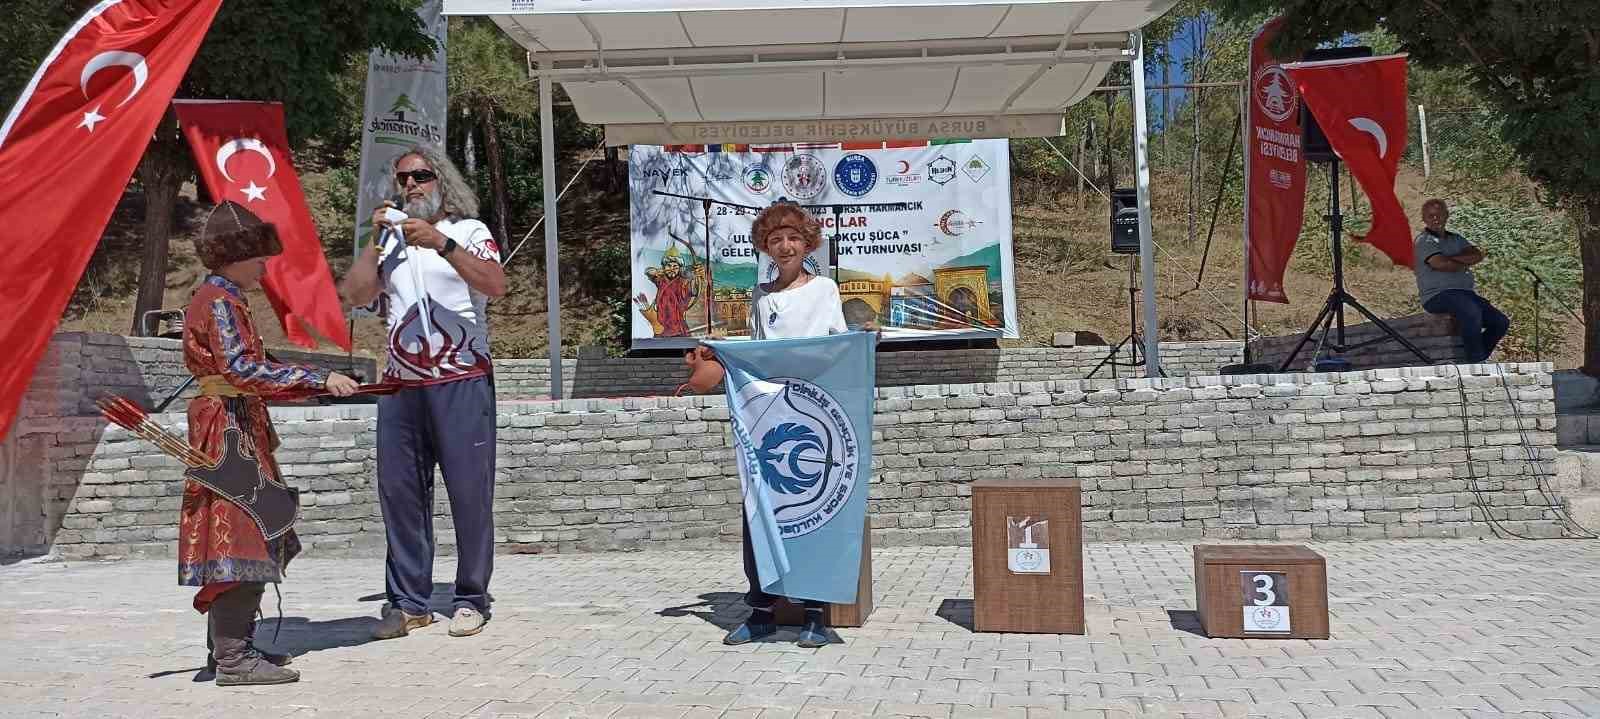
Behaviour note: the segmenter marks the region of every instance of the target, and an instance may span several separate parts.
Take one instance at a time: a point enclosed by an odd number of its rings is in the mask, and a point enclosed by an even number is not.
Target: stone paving
[[[961,547],[879,549],[874,555],[877,608],[866,627],[840,630],[842,642],[816,651],[794,647],[792,628],[773,642],[726,648],[719,639],[746,612],[738,601],[742,578],[735,552],[661,552],[499,557],[494,581],[495,615],[484,634],[450,639],[440,623],[398,641],[368,641],[381,600],[383,564],[379,559],[306,559],[293,565],[283,593],[284,620],[275,647],[292,652],[305,678],[297,685],[227,689],[193,681],[203,661],[203,618],[187,607],[192,591],[175,586],[172,561],[13,564],[0,570],[0,716],[141,717],[757,717],[1129,717],[1533,717],[1600,717],[1600,542],[1444,540],[1312,544],[1328,558],[1332,640],[1211,640],[1200,635],[1194,612],[1191,547],[1183,544],[1090,544],[1085,547],[1088,631],[1084,636],[976,634],[971,631],[971,551]],[[447,581],[454,567],[441,559],[437,578]],[[262,640],[271,640],[275,619],[261,625]]]

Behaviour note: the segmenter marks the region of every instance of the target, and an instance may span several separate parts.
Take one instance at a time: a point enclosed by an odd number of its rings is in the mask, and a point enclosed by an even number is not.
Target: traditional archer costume
[[[186,366],[198,379],[201,395],[190,401],[187,414],[190,445],[227,465],[253,462],[259,481],[233,497],[222,482],[204,482],[206,476],[192,471],[185,485],[180,516],[179,547],[179,585],[201,587],[193,606],[209,616],[208,645],[219,685],[284,683],[298,680],[298,673],[281,667],[290,657],[262,653],[253,647],[254,622],[266,583],[280,583],[286,566],[301,548],[291,527],[298,508],[295,491],[284,482],[273,455],[278,439],[262,396],[289,390],[323,388],[328,374],[317,368],[268,361],[241,287],[219,274],[212,274],[196,289],[185,314],[183,345]],[[234,262],[278,254],[283,250],[275,229],[233,202],[225,202],[213,210],[195,247],[203,265],[214,272]]]

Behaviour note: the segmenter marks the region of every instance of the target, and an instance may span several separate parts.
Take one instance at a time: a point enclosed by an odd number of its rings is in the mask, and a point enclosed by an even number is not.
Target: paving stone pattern
[[[1085,546],[1087,635],[976,634],[971,627],[971,551],[956,547],[879,549],[874,557],[877,610],[862,628],[837,630],[841,643],[814,650],[796,648],[791,628],[774,641],[729,648],[719,642],[725,628],[742,620],[740,564],[732,550],[499,557],[493,584],[494,618],[478,637],[450,638],[439,623],[398,641],[368,641],[381,598],[384,565],[376,559],[309,559],[293,564],[283,594],[283,629],[273,644],[276,619],[264,620],[257,635],[270,646],[293,653],[304,681],[290,686],[225,689],[192,681],[203,661],[203,618],[187,606],[193,590],[175,586],[171,561],[27,564],[0,568],[0,717],[330,717],[487,718],[562,717],[916,717],[962,718],[1149,717],[1375,718],[1600,717],[1600,541],[1381,540],[1310,545],[1327,557],[1332,638],[1324,641],[1207,639],[1197,632],[1189,545],[1092,543]],[[448,584],[438,584],[435,607],[446,609]],[[447,582],[454,568],[442,560],[435,578]]]

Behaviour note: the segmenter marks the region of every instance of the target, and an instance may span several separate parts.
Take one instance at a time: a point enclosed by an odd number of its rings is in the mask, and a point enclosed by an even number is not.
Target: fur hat
[[[229,264],[258,257],[269,257],[279,255],[283,249],[275,226],[261,220],[244,207],[232,201],[225,201],[213,208],[208,216],[200,236],[196,243],[196,252],[202,264],[209,270],[215,271]]]

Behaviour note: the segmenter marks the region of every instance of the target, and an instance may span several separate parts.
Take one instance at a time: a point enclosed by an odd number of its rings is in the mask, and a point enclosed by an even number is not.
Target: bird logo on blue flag
[[[823,526],[842,508],[854,489],[858,447],[850,423],[841,406],[832,396],[814,384],[796,379],[783,379],[768,385],[774,390],[752,398],[752,404],[767,403],[756,414],[750,436],[760,438],[754,453],[763,485],[773,500],[774,514],[783,537],[792,537],[807,534]]]

